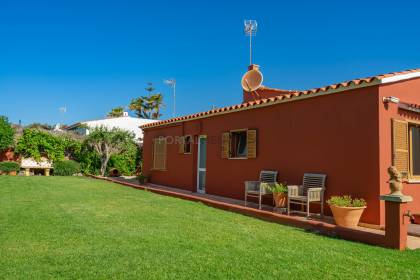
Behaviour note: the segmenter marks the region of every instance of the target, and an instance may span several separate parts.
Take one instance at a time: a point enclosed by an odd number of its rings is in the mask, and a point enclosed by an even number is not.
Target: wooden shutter
[[[393,119],[392,122],[392,137],[393,143],[392,160],[392,164],[402,173],[403,177],[407,178],[409,171],[409,152],[408,129],[408,123],[405,121]]]
[[[186,137],[183,136],[179,137],[179,147],[178,152],[182,154],[185,153],[185,138]]]
[[[257,131],[255,130],[247,130],[247,158],[256,158],[257,156]]]
[[[166,168],[166,138],[162,137],[154,139],[154,169],[161,170],[162,170]]]
[[[222,139],[221,156],[224,160],[225,159],[229,158],[230,146],[230,133],[228,132],[224,132],[226,133],[222,133]]]

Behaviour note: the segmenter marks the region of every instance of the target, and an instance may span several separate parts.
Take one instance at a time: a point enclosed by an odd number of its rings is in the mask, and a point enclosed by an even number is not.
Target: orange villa
[[[300,185],[304,172],[315,172],[327,174],[325,198],[335,195],[347,194],[366,199],[368,206],[360,222],[383,227],[385,220],[385,208],[378,196],[389,193],[387,168],[394,164],[405,176],[404,193],[413,197],[414,201],[408,206],[412,212],[420,213],[420,69],[416,69],[348,81],[304,91],[291,91],[268,88],[263,86],[252,92],[243,91],[243,100],[240,104],[148,124],[141,126],[144,132],[144,158],[143,173],[150,177],[151,183],[238,199],[244,199],[244,181],[257,179],[261,170],[278,170],[278,181]],[[324,211],[329,214],[327,204]],[[250,69],[257,67],[253,64]]]

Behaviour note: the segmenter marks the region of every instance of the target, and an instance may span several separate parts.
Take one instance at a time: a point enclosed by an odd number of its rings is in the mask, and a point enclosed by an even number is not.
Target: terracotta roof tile
[[[290,99],[304,95],[308,95],[327,92],[327,91],[342,88],[346,88],[352,85],[357,85],[367,84],[371,83],[375,81],[380,81],[381,79],[390,77],[418,72],[420,72],[420,69],[413,69],[404,71],[385,74],[364,78],[360,78],[351,80],[322,87],[308,90],[300,91],[291,91],[275,89],[266,87],[262,87],[262,89],[279,92],[280,95],[273,97],[251,101],[244,103],[211,110],[194,114],[183,116],[157,122],[151,123],[142,126],[140,127],[144,129],[163,125],[196,118],[228,111],[234,111],[239,109],[244,108],[252,107],[257,105],[264,104],[274,103],[279,100]]]

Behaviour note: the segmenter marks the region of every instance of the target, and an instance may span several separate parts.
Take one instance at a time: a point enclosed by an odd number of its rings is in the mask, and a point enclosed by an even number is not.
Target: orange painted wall
[[[167,171],[151,171],[152,157],[152,138],[159,136],[172,136],[205,134],[208,138],[207,157],[207,172],[206,193],[243,199],[245,180],[257,180],[260,170],[279,170],[279,181],[285,181],[290,184],[301,184],[303,172],[319,172],[328,174],[326,196],[345,194],[366,198],[369,205],[362,218],[365,223],[378,224],[380,219],[379,184],[379,150],[378,146],[379,128],[378,86],[374,86],[323,96],[279,104],[272,106],[226,114],[164,127],[146,129],[144,141],[144,169],[151,177],[151,182],[164,185],[173,186],[194,191],[196,187],[196,146],[191,155],[178,155],[178,145],[168,144]],[[242,128],[258,129],[257,159],[221,159],[221,132]]]
[[[381,194],[385,194],[389,193],[389,187],[387,181],[389,177],[387,173],[387,169],[392,163],[392,139],[391,122],[392,118],[409,120],[420,122],[420,114],[413,113],[404,110],[398,109],[398,105],[390,103],[386,108],[382,101],[379,102],[380,124],[380,140],[379,144],[380,150],[380,188]],[[402,82],[381,85],[379,89],[379,95],[380,101],[383,97],[392,96],[400,98],[401,102],[420,104],[420,79],[413,79]],[[413,197],[414,201],[408,205],[408,208],[415,213],[420,213],[420,183],[408,183],[404,185],[403,193]],[[381,223],[384,223],[384,206],[382,203],[381,208]]]

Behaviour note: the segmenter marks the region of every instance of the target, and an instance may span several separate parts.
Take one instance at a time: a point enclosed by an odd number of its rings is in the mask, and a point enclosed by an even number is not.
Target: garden
[[[91,133],[87,136],[81,136],[73,132],[61,131],[55,131],[45,126],[41,126],[13,127],[6,117],[0,116],[0,174],[7,175],[17,175],[21,169],[19,161],[23,158],[30,158],[37,162],[46,159],[52,163],[53,171],[53,175],[58,176],[66,176],[87,174],[102,175],[114,174],[123,175],[134,175],[138,173],[141,165],[141,149],[139,145],[135,140],[133,134],[127,131],[116,129],[109,129],[102,127],[91,129]]]
[[[280,225],[209,207],[202,204],[159,195],[85,177],[45,177],[41,176],[23,177],[1,176],[0,184],[0,279],[82,279],[243,279],[420,279],[419,250],[401,252],[318,235],[294,228]]]

